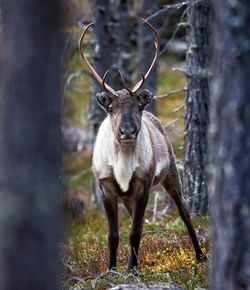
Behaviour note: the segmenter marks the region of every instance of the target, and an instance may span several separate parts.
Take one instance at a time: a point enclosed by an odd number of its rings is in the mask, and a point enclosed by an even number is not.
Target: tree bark
[[[186,106],[185,119],[184,152],[184,165],[183,192],[188,202],[191,212],[202,215],[207,213],[208,205],[207,178],[206,170],[207,158],[207,138],[208,116],[209,90],[208,76],[209,58],[209,1],[200,1],[195,4],[191,4],[188,10],[187,37],[187,51],[186,55],[187,65],[187,93],[185,102]]]
[[[93,65],[98,74],[102,77],[107,70],[113,68],[114,60],[114,56],[113,52],[111,48],[114,44],[114,39],[112,31],[112,28],[114,24],[112,20],[112,13],[111,8],[110,1],[100,0],[95,0],[91,2],[92,14],[92,20],[95,24],[93,31],[94,43],[92,50]],[[90,105],[89,116],[89,121],[93,124],[95,133],[101,123],[107,114],[101,109],[96,100],[96,93],[102,91],[103,89],[95,79],[93,79],[92,88],[92,96]],[[107,80],[111,87],[114,87],[113,73],[110,73]]]
[[[140,21],[138,25],[138,55],[137,59],[138,67],[138,72],[146,73],[151,64],[154,57],[155,51],[154,40],[155,42],[155,35],[150,31],[148,27]],[[158,10],[159,10],[159,1],[141,0],[140,3],[140,17],[146,18]],[[156,93],[157,85],[157,64],[151,72],[146,82],[146,86],[151,92]],[[155,101],[152,101],[146,109],[154,114],[156,113]],[[157,24],[152,22],[154,26]]]
[[[211,159],[211,173],[212,177],[210,186],[212,199],[211,209],[213,218],[212,261],[211,289],[218,290],[225,289],[232,290],[250,289],[250,196],[249,192],[250,186],[249,176],[250,172],[250,136],[249,132],[250,116],[250,100],[249,96],[250,88],[249,78],[250,74],[250,32],[249,28],[250,18],[250,1],[233,1],[213,0],[212,45],[214,57],[213,66],[213,79],[212,86],[210,120],[210,138],[211,146],[209,150]]]
[[[1,69],[1,73],[3,88],[2,100],[3,110],[1,118],[1,135],[4,139],[1,143],[1,193],[0,226],[1,247],[0,290],[25,290],[29,289],[44,290],[57,289],[56,277],[57,273],[58,243],[60,226],[59,211],[61,189],[60,174],[61,151],[60,132],[60,110],[61,106],[60,89],[60,58],[62,50],[61,19],[61,0],[48,1],[16,0],[6,0],[1,3],[2,7],[3,37],[3,55]]]
[[[108,69],[112,70],[107,78],[107,81],[115,90],[122,89],[121,81],[116,69],[126,70],[128,67],[129,59],[127,55],[131,49],[131,41],[129,33],[130,16],[129,11],[131,9],[132,1],[130,0],[123,1],[99,0],[95,0],[91,2],[92,4],[92,14],[93,22],[96,24],[93,31],[94,41],[93,53],[92,54],[94,67],[101,77]],[[101,109],[96,100],[96,93],[104,90],[94,79],[93,81],[91,103],[89,113],[89,118],[95,129],[95,133],[101,123],[107,114]],[[129,72],[125,71],[125,73],[128,83],[131,81]]]

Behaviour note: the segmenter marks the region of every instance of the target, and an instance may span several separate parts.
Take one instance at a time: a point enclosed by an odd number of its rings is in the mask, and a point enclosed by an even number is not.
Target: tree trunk
[[[57,273],[58,244],[60,224],[59,217],[59,202],[61,193],[60,170],[61,153],[60,134],[60,110],[61,106],[60,91],[60,58],[62,50],[61,23],[61,0],[48,1],[16,0],[2,0],[3,44],[3,55],[1,76],[3,80],[3,93],[2,98],[3,112],[1,118],[1,135],[4,140],[1,144],[1,192],[0,227],[1,247],[0,290],[25,290],[29,289],[44,290],[57,289],[56,277]]]
[[[155,52],[155,47],[154,45],[155,37],[154,33],[151,32],[147,26],[140,21],[138,25],[138,55],[137,59],[138,67],[138,73],[142,72],[145,74],[150,66],[153,60]],[[145,0],[140,0],[140,17],[146,18],[158,10],[159,10],[159,1]],[[146,86],[151,92],[156,93],[157,85],[157,64],[151,72],[146,82]],[[155,114],[156,113],[155,102],[154,100],[147,108],[147,110]],[[155,23],[151,22],[154,26],[155,26]]]
[[[114,57],[113,50],[111,49],[114,44],[114,38],[112,33],[114,24],[112,20],[112,13],[110,1],[100,0],[95,0],[91,2],[92,6],[92,20],[95,24],[93,32],[94,44],[92,49],[93,65],[98,74],[102,77],[107,70],[113,68],[114,61]],[[101,123],[107,114],[101,109],[96,100],[96,93],[102,91],[103,89],[93,77],[92,91],[92,95],[89,113],[89,119],[94,128],[95,133]],[[108,75],[107,81],[111,87],[114,87],[113,71]]]
[[[185,123],[184,148],[184,166],[183,189],[184,195],[188,202],[191,212],[198,214],[203,214],[207,213],[208,205],[207,180],[206,172],[207,156],[207,137],[208,115],[209,91],[208,77],[209,57],[209,1],[199,1],[198,3],[192,4],[188,9],[187,38],[187,51],[186,55],[187,65],[187,92],[185,104],[186,104]]]
[[[249,28],[250,18],[250,1],[227,1],[219,0],[213,1],[212,46],[214,55],[213,68],[213,75],[210,116],[211,123],[210,128],[210,138],[211,146],[209,150],[212,163],[211,170],[212,177],[210,186],[212,199],[211,208],[213,219],[213,239],[211,289],[218,290],[225,289],[229,290],[242,289],[250,289],[250,196],[249,192],[250,186],[250,136],[249,132],[250,116],[250,84],[249,80],[250,72],[250,32]]]
[[[130,0],[123,1],[99,0],[95,0],[90,3],[92,3],[92,17],[95,24],[93,35],[94,37],[94,44],[92,56],[93,58],[93,66],[99,74],[101,78],[108,69],[125,69],[128,67],[129,59],[128,55],[131,48],[131,43],[128,26],[130,28],[129,21],[130,17],[129,10],[131,9],[132,1]],[[98,129],[106,114],[99,106],[96,100],[96,93],[104,90],[94,79],[93,81],[91,103],[89,113],[89,118],[95,129]],[[107,83],[116,90],[121,89],[121,81],[117,72],[112,70],[107,78]],[[131,75],[125,72],[127,78]],[[129,78],[128,83],[131,81]]]
[[[135,18],[133,12],[133,0],[121,0],[119,1],[114,1],[114,9],[113,14],[115,17],[116,23],[114,32],[114,36],[116,40],[115,51],[115,59],[116,63],[114,64],[114,68],[121,69],[128,85],[131,85],[132,81],[132,64],[131,60],[135,31],[134,32]],[[117,73],[115,76],[115,81],[117,84],[119,90],[123,88],[120,77]]]
[[[92,0],[92,17],[95,24],[93,35],[94,37],[94,46],[92,51],[93,63],[94,67],[98,73],[102,77],[107,70],[113,68],[114,60],[114,56],[112,47],[114,47],[114,37],[112,32],[114,24],[112,19],[112,13],[110,1],[100,0]],[[93,127],[93,135],[96,136],[100,125],[105,118],[106,114],[98,104],[96,100],[96,93],[104,90],[93,77],[92,90],[92,94],[90,104],[89,115],[89,119]],[[100,194],[99,187],[94,177],[93,176],[92,187],[92,200],[95,205],[101,205],[101,198]],[[108,76],[107,81],[112,88],[114,88],[114,75],[112,71]]]
[[[93,65],[101,78],[108,69],[113,69],[107,78],[107,82],[113,89],[117,90],[122,88],[121,80],[117,71],[117,69],[121,69],[123,72],[128,84],[131,84],[131,75],[129,62],[132,42],[130,35],[132,22],[131,21],[132,0],[118,1],[95,0],[91,2],[92,4],[92,16],[95,23],[94,34]],[[89,119],[93,127],[93,131],[94,137],[97,133],[100,125],[106,115],[102,108],[98,104],[96,100],[96,93],[104,90],[95,80],[93,80],[92,93],[89,114]],[[100,204],[100,196],[98,187],[95,180],[93,183],[92,189],[93,195],[93,202],[96,204]]]

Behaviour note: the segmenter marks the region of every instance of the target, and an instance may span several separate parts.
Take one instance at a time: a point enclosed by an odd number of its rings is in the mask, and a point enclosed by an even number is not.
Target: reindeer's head
[[[153,93],[149,92],[148,90],[144,90],[138,94],[132,96],[126,89],[122,89],[124,90],[117,91],[117,95],[113,96],[105,92],[97,93],[97,101],[102,107],[109,115],[111,119],[112,127],[114,133],[118,142],[129,144],[135,142],[137,136],[139,132],[141,125],[142,110],[149,104],[153,97]]]
[[[153,94],[147,90],[143,90],[138,92],[149,75],[156,61],[159,54],[159,45],[160,47],[159,35],[152,25],[142,18],[140,19],[152,29],[156,36],[156,41],[154,42],[156,50],[155,56],[151,65],[145,75],[141,73],[142,79],[131,89],[128,87],[120,70],[119,71],[123,85],[125,89],[118,91],[116,91],[109,86],[105,81],[107,75],[109,71],[109,69],[104,75],[102,79],[91,65],[84,55],[82,48],[83,39],[87,31],[94,23],[90,23],[84,30],[79,41],[79,51],[85,63],[86,63],[93,75],[99,83],[108,92],[97,93],[96,97],[98,102],[101,106],[109,115],[111,119],[113,131],[116,137],[117,141],[126,144],[134,143],[141,128],[141,122],[142,112],[146,106],[150,103],[153,97]]]

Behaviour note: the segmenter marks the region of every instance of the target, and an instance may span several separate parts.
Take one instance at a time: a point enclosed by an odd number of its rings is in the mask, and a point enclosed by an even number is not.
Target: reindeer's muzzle
[[[129,143],[135,141],[136,137],[137,137],[138,131],[136,125],[125,124],[119,128],[119,137],[121,141],[125,143]]]

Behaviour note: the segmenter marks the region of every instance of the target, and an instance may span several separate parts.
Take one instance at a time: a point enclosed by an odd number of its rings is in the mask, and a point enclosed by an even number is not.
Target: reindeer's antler
[[[106,83],[105,84],[105,79],[109,71],[108,69],[104,75],[102,79],[89,62],[85,56],[83,51],[83,47],[82,45],[84,37],[89,28],[95,24],[93,23],[91,23],[86,26],[81,35],[79,41],[79,51],[82,58],[84,62],[88,67],[90,70],[92,74],[100,85],[105,89],[114,95],[117,95],[116,91]]]
[[[126,90],[132,95],[134,93],[132,91],[128,86],[121,71],[122,70],[118,70],[119,73],[121,78],[122,83]]]
[[[141,73],[142,79],[132,88],[134,89],[130,89],[126,83],[121,71],[119,69],[119,72],[123,86],[128,90],[131,95],[137,92],[142,86],[144,82],[148,77],[154,66],[157,59],[159,55],[160,43],[160,38],[158,33],[154,27],[146,20],[142,18],[139,18],[146,24],[147,24],[150,29],[154,32],[156,37],[156,41],[154,43],[156,50],[155,55],[153,61],[148,70],[146,74]],[[92,74],[101,86],[108,91],[114,95],[117,95],[116,91],[106,83],[105,82],[106,77],[109,71],[109,70],[106,71],[103,77],[104,78],[101,78],[92,66],[84,55],[82,45],[84,37],[87,31],[90,27],[94,25],[94,23],[91,23],[87,25],[83,31],[79,40],[79,51],[82,58],[92,73]]]
[[[157,59],[159,55],[160,45],[160,38],[158,33],[154,27],[146,20],[142,18],[139,18],[146,24],[147,24],[150,29],[154,32],[156,37],[156,41],[154,43],[156,51],[155,54],[153,61],[148,70],[146,74],[141,73],[142,79],[131,89],[128,87],[122,74],[121,71],[119,71],[121,78],[123,84],[126,89],[132,94],[136,93],[142,86],[144,82],[148,77],[154,66]]]

